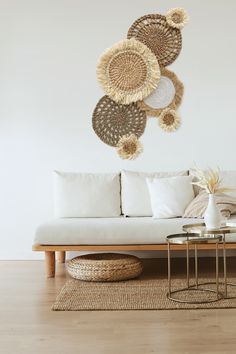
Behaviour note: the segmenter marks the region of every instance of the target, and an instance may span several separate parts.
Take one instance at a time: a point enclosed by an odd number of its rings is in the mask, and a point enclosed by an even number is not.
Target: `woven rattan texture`
[[[165,16],[157,14],[149,14],[151,15],[146,15],[136,20],[130,28],[128,32],[128,38],[134,38],[140,41],[150,48],[157,58],[160,66],[167,66],[174,62],[178,56],[181,50],[182,46],[182,36],[180,30],[172,27],[168,25],[167,21]]]
[[[184,92],[184,86],[182,82],[180,81],[175,73],[163,67],[161,69],[161,75],[164,76],[168,77],[173,82],[175,89],[175,96],[172,102],[167,106],[165,108],[177,109],[179,106],[181,104]],[[138,102],[138,107],[142,110],[146,111],[147,115],[153,116],[154,117],[158,117],[161,113],[163,111],[163,107],[162,109],[156,109],[150,106],[143,100]]]
[[[135,278],[141,274],[142,270],[142,263],[137,257],[128,255],[108,253],[101,253],[99,254],[94,254],[90,255],[80,256],[68,261],[67,266],[68,272],[73,278],[88,281],[117,281]]]
[[[142,135],[145,129],[147,117],[145,112],[139,109],[136,103],[134,103],[127,105],[118,104],[112,100],[107,96],[103,96],[98,103],[94,111],[92,121],[94,130],[98,137],[105,143],[111,146],[116,146],[121,137],[128,134],[135,134],[138,138]]]
[[[109,77],[114,86],[120,89],[125,91],[129,91],[137,89],[142,86],[146,79],[147,73],[147,68],[145,63],[141,56],[136,53],[132,52],[123,52],[114,57],[111,61],[109,67]]]
[[[160,278],[157,268],[155,277],[146,275],[145,272],[137,279],[122,282],[110,283],[90,283],[72,279],[65,284],[57,298],[55,303],[52,308],[54,310],[68,311],[85,310],[165,310],[190,309],[203,309],[226,308],[236,308],[236,299],[227,299],[205,304],[191,304],[177,303],[170,300],[166,296],[168,289],[168,282],[166,278]],[[182,292],[176,295],[179,299],[186,300],[211,300],[215,295],[214,293],[196,292]],[[186,279],[173,279],[172,286],[176,288],[182,288],[186,287]],[[212,282],[216,278],[202,278],[198,282]],[[229,296],[236,296],[235,288],[231,287],[229,290]],[[215,290],[215,284],[204,286]],[[228,281],[235,281],[231,277]],[[224,290],[221,285],[220,290]],[[206,313],[206,319],[208,314]]]
[[[157,86],[160,76],[160,71],[158,62],[155,55],[149,48],[139,41],[132,39],[128,40],[126,39],[116,44],[104,52],[99,61],[97,67],[97,78],[100,85],[108,96],[116,102],[124,104],[129,104],[147,97]]]

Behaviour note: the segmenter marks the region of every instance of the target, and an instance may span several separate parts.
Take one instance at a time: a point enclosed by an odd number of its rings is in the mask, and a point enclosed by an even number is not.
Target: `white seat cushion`
[[[170,234],[181,233],[183,224],[202,222],[202,219],[187,219],[183,218],[165,219],[154,219],[150,217],[127,218],[123,217],[118,217],[116,218],[83,218],[59,219],[43,224],[37,229],[34,242],[35,244],[66,245],[104,245],[127,244],[161,244],[166,243],[166,236]],[[227,237],[227,241],[236,242],[236,235],[232,234]],[[236,222],[236,215],[229,220]]]

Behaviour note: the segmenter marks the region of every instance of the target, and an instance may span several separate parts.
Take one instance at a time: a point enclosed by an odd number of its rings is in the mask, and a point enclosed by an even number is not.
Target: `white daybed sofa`
[[[39,226],[36,231],[33,247],[33,251],[45,251],[47,277],[55,277],[55,252],[58,252],[59,261],[65,262],[65,251],[131,251],[166,250],[166,236],[170,234],[181,233],[183,224],[201,222],[202,219],[177,218],[163,219],[153,219],[149,195],[146,183],[146,177],[162,177],[180,175],[187,175],[188,171],[169,173],[141,173],[122,170],[121,174],[84,174],[56,172],[55,191],[55,208],[56,218]],[[236,182],[236,172],[227,172],[226,181],[231,185]],[[231,234],[227,247],[236,250],[236,235]],[[211,249],[211,245],[198,245],[203,249]],[[236,222],[236,215],[232,215],[229,221]],[[182,250],[183,246],[175,246],[175,250]]]

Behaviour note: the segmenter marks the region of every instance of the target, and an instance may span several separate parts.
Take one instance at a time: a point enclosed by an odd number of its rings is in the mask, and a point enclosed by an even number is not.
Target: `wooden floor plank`
[[[76,353],[91,354],[116,354],[182,353],[236,353],[236,309],[163,311],[110,311],[54,312],[50,310],[57,294],[67,279],[64,269],[64,264],[58,264],[57,278],[46,279],[44,273],[44,264],[40,261],[0,261],[0,354],[7,354],[55,354],[72,354]],[[157,272],[162,276],[166,274],[166,260],[148,261],[146,267],[150,272]],[[175,260],[175,271],[183,276],[185,263],[180,259]],[[213,266],[212,259],[200,259],[200,268],[209,270]],[[236,274],[236,262],[232,259],[230,266],[231,274]]]

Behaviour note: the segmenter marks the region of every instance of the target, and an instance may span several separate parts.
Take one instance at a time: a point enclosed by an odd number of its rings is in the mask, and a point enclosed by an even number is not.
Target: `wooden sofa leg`
[[[45,251],[45,260],[46,270],[46,274],[48,278],[51,278],[55,276],[55,251]]]
[[[58,251],[57,254],[57,259],[59,263],[65,263],[66,256],[66,252],[64,251]]]

